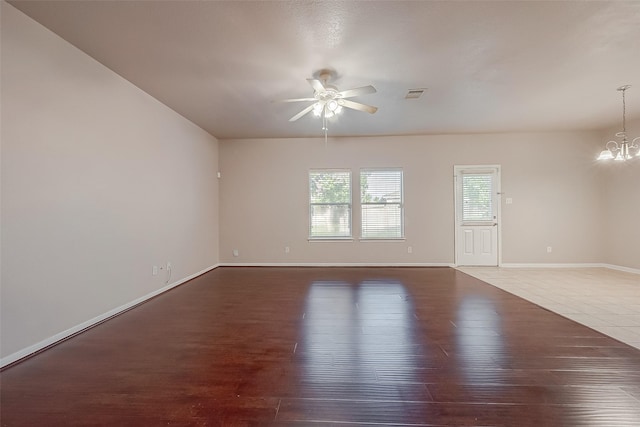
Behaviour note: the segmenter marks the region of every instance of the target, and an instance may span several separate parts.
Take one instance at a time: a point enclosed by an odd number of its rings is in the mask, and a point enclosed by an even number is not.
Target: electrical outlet
[[[291,247],[287,246],[285,248],[285,253],[290,253],[290,248]]]
[[[547,253],[552,253],[552,248],[553,247],[549,246],[547,248]]]
[[[158,266],[153,266],[152,269],[152,275],[154,275],[154,276],[158,274]]]
[[[233,249],[233,255],[234,257],[238,257],[239,255],[239,250],[237,249]]]
[[[408,246],[407,249],[407,251],[410,255],[412,252],[412,246]]]

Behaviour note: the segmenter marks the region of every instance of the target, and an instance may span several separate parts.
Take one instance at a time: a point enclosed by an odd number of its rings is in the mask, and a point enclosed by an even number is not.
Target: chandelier
[[[625,91],[631,87],[630,85],[625,85],[618,88],[617,90],[622,92],[623,110],[622,132],[615,133],[616,138],[622,139],[619,141],[612,140],[606,143],[605,148],[599,155],[598,160],[606,160],[613,159],[616,161],[624,161],[632,159],[634,157],[640,157],[640,137],[635,138],[629,142],[626,132],[626,118]]]

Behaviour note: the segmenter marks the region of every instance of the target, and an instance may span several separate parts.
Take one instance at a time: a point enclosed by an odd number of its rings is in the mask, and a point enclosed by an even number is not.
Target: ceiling
[[[591,2],[565,1],[373,1],[54,1],[8,1],[14,6],[220,139],[323,136],[320,119],[309,114],[294,123],[287,120],[309,103],[273,103],[277,99],[313,96],[307,80],[322,68],[334,69],[337,75],[333,83],[342,90],[372,84],[379,92],[352,99],[380,108],[374,115],[348,109],[329,123],[329,134],[334,136],[463,133],[597,129],[621,125],[622,103],[616,88],[626,83],[634,86],[627,93],[627,120],[640,119],[640,1]],[[428,88],[420,99],[404,99],[408,89]]]

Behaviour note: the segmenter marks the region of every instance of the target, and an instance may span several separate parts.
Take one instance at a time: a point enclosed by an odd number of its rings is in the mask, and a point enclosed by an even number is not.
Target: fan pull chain
[[[323,127],[325,139],[325,149],[327,148],[328,144],[328,133],[327,118],[325,112],[323,111],[322,117],[323,123]]]

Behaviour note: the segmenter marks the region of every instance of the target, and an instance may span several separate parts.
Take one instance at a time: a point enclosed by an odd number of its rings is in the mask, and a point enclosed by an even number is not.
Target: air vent
[[[427,89],[425,88],[418,88],[414,89],[409,89],[405,97],[405,99],[417,99],[421,97]]]

